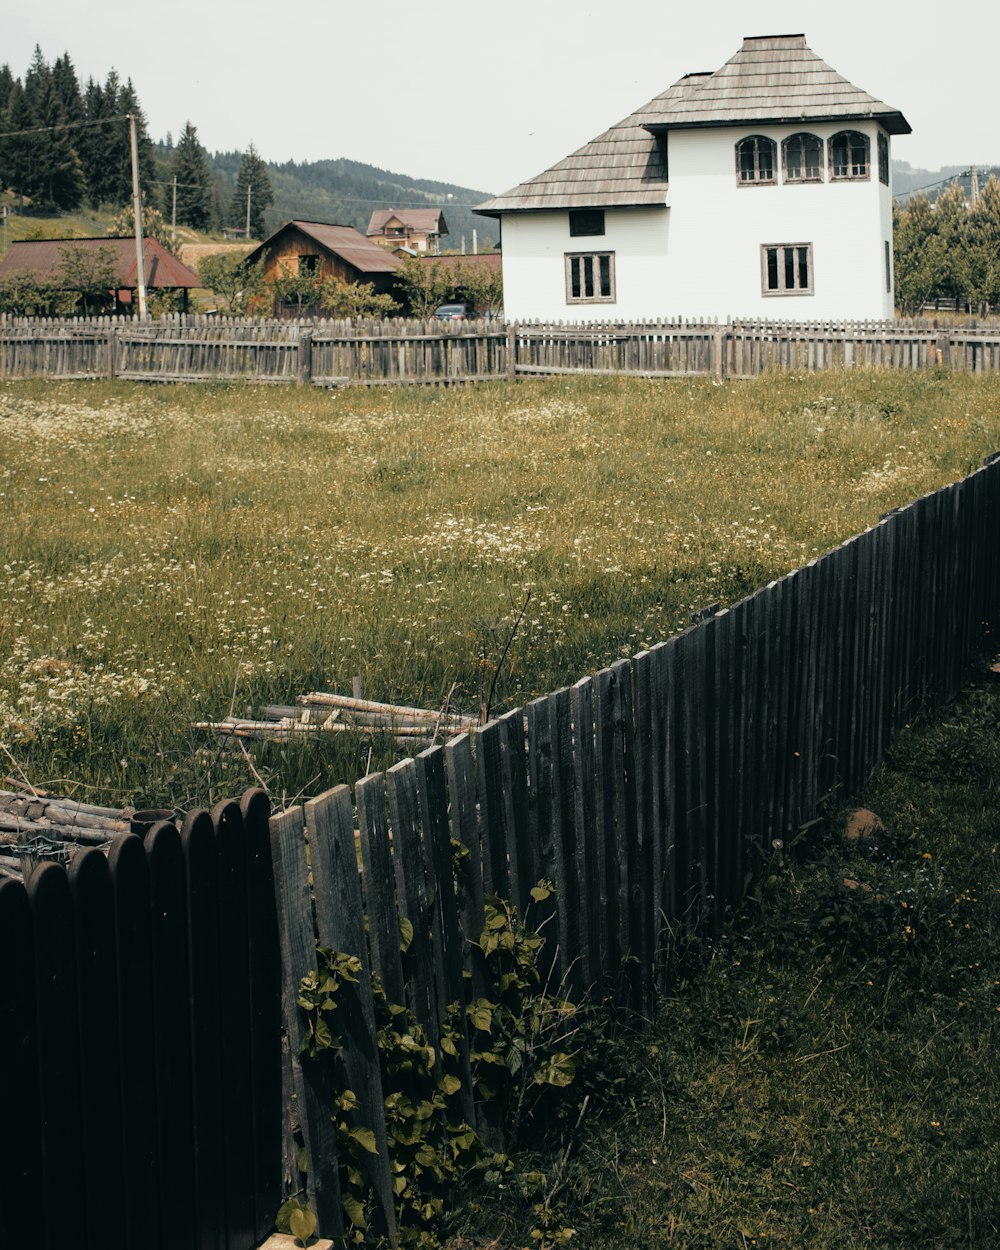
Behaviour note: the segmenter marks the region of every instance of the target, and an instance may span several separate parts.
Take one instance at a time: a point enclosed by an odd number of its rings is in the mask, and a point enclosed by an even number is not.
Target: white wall
[[[734,317],[808,320],[827,319],[879,319],[893,316],[892,294],[886,291],[884,242],[891,239],[891,193],[878,179],[876,123],[864,122],[671,131],[669,137],[670,185],[667,208],[606,209],[604,237],[570,239],[567,211],[505,214],[502,234],[506,316],[511,319],[626,320],[676,316],[725,320]],[[869,180],[766,186],[740,186],[736,180],[735,141],[757,132],[777,140],[806,129],[825,140],[848,125],[870,136],[871,168]],[[616,252],[616,303],[566,304],[564,254],[590,250]],[[761,245],[811,243],[813,252],[813,295],[764,295],[761,289]]]

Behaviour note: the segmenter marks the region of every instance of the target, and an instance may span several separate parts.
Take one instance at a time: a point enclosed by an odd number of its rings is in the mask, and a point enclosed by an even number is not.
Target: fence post
[[[304,328],[300,333],[298,341],[298,375],[297,380],[299,385],[307,385],[311,383],[312,377],[312,344],[313,330]]]
[[[713,369],[715,381],[722,383],[726,375],[725,346],[728,327],[720,326],[715,329],[714,340],[714,354]]]
[[[107,374],[110,381],[115,380],[117,369],[117,351],[118,337],[117,330],[113,324],[108,331],[108,361]]]
[[[516,376],[516,333],[514,324],[507,325],[507,378],[513,380]]]

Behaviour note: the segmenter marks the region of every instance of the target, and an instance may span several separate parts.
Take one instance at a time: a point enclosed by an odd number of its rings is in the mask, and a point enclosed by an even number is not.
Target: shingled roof
[[[783,124],[826,120],[877,119],[890,134],[906,134],[911,129],[902,113],[851,84],[808,48],[803,34],[747,37],[739,51],[716,72],[688,74],[644,106],[538,176],[476,207],[481,215],[498,216],[503,212],[553,208],[626,206],[664,204],[668,187],[665,153],[658,136],[672,129],[759,123]]]
[[[314,222],[296,219],[285,223],[247,256],[247,263],[254,264],[272,246],[278,237],[291,228],[296,229],[362,273],[392,273],[399,267],[399,260],[388,251],[371,242],[352,226]]]

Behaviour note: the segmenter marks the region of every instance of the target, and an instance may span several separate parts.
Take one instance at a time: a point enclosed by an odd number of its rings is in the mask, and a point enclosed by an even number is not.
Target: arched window
[[[870,172],[870,143],[867,136],[858,131],[844,131],[836,134],[829,140],[831,177],[836,180],[868,179]]]
[[[776,180],[776,144],[774,140],[761,135],[754,135],[741,140],[736,146],[736,156],[737,176],[739,185],[750,185],[773,184]]]
[[[783,141],[784,182],[822,182],[824,174],[824,161],[823,142],[815,135],[803,131],[790,136]]]

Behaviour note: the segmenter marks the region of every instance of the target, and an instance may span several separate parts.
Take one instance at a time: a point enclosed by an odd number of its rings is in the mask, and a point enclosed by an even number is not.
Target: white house
[[[879,319],[893,315],[892,237],[890,136],[912,130],[900,112],[849,83],[812,52],[799,34],[747,38],[738,52],[716,72],[687,75],[636,112],[542,174],[479,206],[476,212],[501,219],[505,315],[512,320],[643,320],[677,315],[690,318]]]

